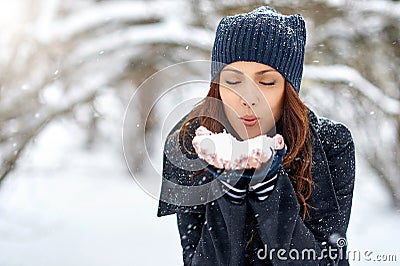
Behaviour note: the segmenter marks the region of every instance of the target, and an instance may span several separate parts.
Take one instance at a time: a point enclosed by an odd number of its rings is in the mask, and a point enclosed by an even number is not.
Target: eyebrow
[[[227,68],[222,70],[223,71],[228,71],[237,73],[241,75],[244,75],[244,73],[236,69],[231,68]],[[276,72],[276,70],[272,69],[265,69],[267,70],[262,70],[255,73],[257,75],[261,75],[268,72]]]

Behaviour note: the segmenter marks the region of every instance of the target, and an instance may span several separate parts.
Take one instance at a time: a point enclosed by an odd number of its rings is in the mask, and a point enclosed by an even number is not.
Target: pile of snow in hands
[[[193,138],[192,143],[200,159],[204,160],[208,163],[221,168],[237,170],[246,168],[247,162],[253,160],[262,163],[267,162],[273,154],[273,149],[279,149],[280,145],[278,140],[282,140],[282,136],[278,134],[273,137],[269,137],[265,135],[261,135],[253,138],[242,141],[237,140],[236,138],[224,130],[222,133],[213,133],[203,126],[201,126],[196,129],[196,136]]]

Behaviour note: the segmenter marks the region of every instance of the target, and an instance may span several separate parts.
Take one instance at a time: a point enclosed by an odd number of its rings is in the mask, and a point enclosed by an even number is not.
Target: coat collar
[[[312,220],[321,218],[339,211],[339,206],[334,188],[331,174],[329,168],[328,160],[320,139],[325,137],[320,132],[320,124],[318,118],[312,110],[308,109],[309,113],[309,120],[312,137],[312,168],[313,186],[313,190],[308,202],[311,206],[309,209],[310,218],[306,220]]]

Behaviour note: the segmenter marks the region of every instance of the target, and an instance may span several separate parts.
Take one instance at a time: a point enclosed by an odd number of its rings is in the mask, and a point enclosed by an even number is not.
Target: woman
[[[269,7],[261,7],[251,12],[223,18],[218,26],[212,53],[212,81],[207,97],[177,124],[168,137],[164,149],[163,180],[158,216],[176,213],[183,252],[184,265],[349,265],[346,256],[346,234],[351,209],[355,172],[354,145],[351,134],[344,125],[317,116],[298,98],[303,67],[306,32],[303,18],[299,15],[286,16]],[[216,133],[226,130],[241,141],[264,134],[272,136],[276,133],[283,135],[283,141],[267,161],[248,162],[243,171],[229,170],[216,157],[214,161],[197,163],[199,151],[191,144],[196,130],[201,125]]]

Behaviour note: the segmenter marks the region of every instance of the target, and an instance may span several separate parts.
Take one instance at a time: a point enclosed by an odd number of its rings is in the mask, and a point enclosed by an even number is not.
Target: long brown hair
[[[297,198],[301,205],[300,213],[303,220],[308,216],[308,207],[307,200],[310,198],[312,190],[312,177],[311,172],[312,152],[311,141],[307,108],[289,82],[285,82],[285,88],[282,119],[283,130],[282,134],[287,146],[287,152],[284,158],[282,165],[293,182]],[[209,91],[206,97],[197,105],[193,109],[182,124],[179,132],[180,142],[185,143],[185,139],[189,133],[188,127],[193,120],[199,119],[200,125],[207,127],[211,131],[217,133],[222,132],[224,127],[219,121],[223,121],[224,113],[222,105],[217,103],[221,100],[219,92],[219,78],[217,77],[215,81],[211,83]],[[183,148],[189,152],[188,147]]]

